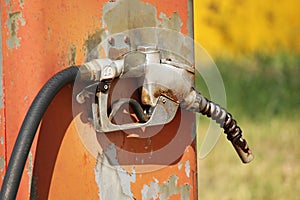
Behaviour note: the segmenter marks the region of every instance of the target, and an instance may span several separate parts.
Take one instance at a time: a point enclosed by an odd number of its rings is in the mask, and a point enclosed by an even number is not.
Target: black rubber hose
[[[15,144],[13,150],[3,182],[0,194],[0,200],[12,200],[16,198],[22,175],[25,165],[32,143],[41,120],[47,108],[57,93],[66,85],[75,81],[79,68],[77,67],[70,67],[63,70],[54,75],[43,87],[39,92],[30,107],[27,113],[20,130]]]
[[[134,112],[139,121],[137,122],[142,123],[148,122],[149,118],[144,112],[143,109],[139,103],[136,100],[132,99],[124,98],[122,98],[118,100],[114,102],[113,102],[110,115],[109,114],[109,119],[112,120],[120,109],[124,104],[129,104]]]

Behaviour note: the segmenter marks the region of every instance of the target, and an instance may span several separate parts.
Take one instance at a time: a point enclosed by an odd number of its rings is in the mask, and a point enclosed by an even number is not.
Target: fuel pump
[[[1,199],[14,199],[16,195],[28,153],[40,121],[46,109],[57,92],[65,85],[74,82],[78,78],[86,84],[84,88],[76,94],[76,100],[78,104],[83,104],[90,100],[88,104],[90,107],[91,113],[90,122],[98,135],[103,132],[108,134],[113,131],[124,130],[167,124],[173,120],[176,113],[179,108],[192,112],[200,113],[209,117],[216,121],[224,131],[243,163],[249,163],[253,158],[252,153],[248,146],[246,141],[242,136],[242,131],[233,118],[232,115],[219,105],[209,100],[196,90],[194,86],[195,68],[183,58],[179,58],[171,52],[167,52],[156,44],[144,42],[135,42],[137,38],[132,38],[132,34],[124,33],[108,37],[104,42],[104,50],[107,57],[101,57],[101,51],[96,48],[95,53],[89,61],[80,66],[71,67],[60,72],[51,78],[40,91],[30,108],[23,123],[16,143],[9,164],[1,190]],[[126,98],[122,98],[110,103],[109,99],[114,81],[128,78],[135,78],[138,86],[139,99]],[[114,120],[123,105],[128,105],[132,110],[137,119],[133,122],[127,123],[119,123]]]
[[[115,59],[103,58],[105,59],[96,59],[84,64],[80,68],[80,73],[81,79],[96,82],[84,88],[78,95],[76,99],[79,103],[83,103],[86,97],[96,98],[92,105],[92,122],[94,127],[97,132],[108,132],[138,128],[143,127],[168,124],[173,119],[179,107],[192,112],[197,112],[210,117],[218,123],[235,149],[243,163],[248,163],[254,158],[248,146],[246,141],[242,136],[242,131],[233,118],[232,115],[219,105],[205,98],[200,92],[195,90],[193,86],[195,72],[193,67],[169,58],[163,57],[164,53],[155,47],[156,46],[138,46]],[[140,83],[140,103],[132,99],[120,99],[113,102],[111,106],[108,103],[110,86],[115,79],[133,77],[137,78]],[[119,110],[125,104],[129,104],[138,119],[136,123],[118,124],[113,123],[113,118]],[[95,93],[89,92],[94,87]],[[120,48],[123,52],[125,48]],[[122,37],[129,37],[125,35]],[[112,38],[109,40],[116,40]]]

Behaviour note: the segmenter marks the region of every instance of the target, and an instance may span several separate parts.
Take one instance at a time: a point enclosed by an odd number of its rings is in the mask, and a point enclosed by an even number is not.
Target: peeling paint
[[[189,184],[185,184],[181,186],[178,186],[178,176],[176,175],[172,175],[169,179],[169,180],[160,185],[159,184],[158,180],[154,179],[156,180],[148,185],[144,185],[144,186],[141,192],[142,192],[142,200],[148,200],[152,199],[157,200],[155,199],[166,200],[173,196],[171,195],[180,194],[181,198],[179,199],[184,200],[191,198],[190,197],[190,190],[191,186]]]
[[[5,167],[5,160],[4,156],[1,156],[0,159],[0,172],[3,172]]]
[[[5,179],[4,178],[4,174],[3,173],[5,169],[5,160],[4,156],[1,156],[0,159],[0,173],[2,173],[1,180]]]
[[[0,144],[3,145],[4,145],[4,137],[2,135],[0,138]],[[1,114],[0,117],[1,119]],[[1,122],[0,124],[1,126]],[[1,121],[1,120],[0,119],[0,121]]]
[[[147,27],[155,27],[168,28],[173,30],[180,31],[183,24],[178,13],[173,13],[169,19],[165,13],[160,13],[160,19],[157,18],[157,12],[156,7],[150,4],[143,2],[139,0],[118,0],[120,1],[110,2],[106,3],[103,8],[103,18],[102,20],[103,24],[103,28],[106,27],[111,34],[122,32],[126,30],[131,29]]]
[[[21,46],[20,45],[21,37],[19,37],[17,36],[17,32],[19,29],[19,25],[24,26],[25,26],[26,22],[22,15],[22,12],[20,11],[16,11],[18,12],[9,12],[7,22],[6,20],[6,24],[7,26],[9,31],[10,37],[8,37],[7,42],[8,47],[11,51],[13,48],[17,48],[16,49]]]
[[[121,0],[117,1],[110,1],[106,3],[103,7],[102,12],[102,27],[96,30],[93,34],[89,34],[84,44],[85,62],[95,59],[99,58],[99,49],[96,48],[108,35],[122,32],[131,29],[147,27],[155,27],[166,28],[174,30],[180,32],[182,24],[183,24],[178,13],[175,12],[169,17],[165,14],[161,12],[160,14],[160,18],[157,18],[157,11],[155,6],[139,0]]]
[[[149,185],[148,187],[148,185],[144,185],[143,189],[142,190],[142,199],[144,200],[153,198],[154,200],[159,198],[160,187],[156,178],[155,182],[151,182]]]
[[[20,7],[23,8],[24,8],[24,0],[19,0]]]
[[[173,13],[173,14],[169,19],[166,14],[162,13],[160,13],[160,17],[162,20],[160,26],[160,27],[165,28],[167,28],[180,32],[182,24],[183,24],[178,13]]]
[[[156,8],[152,5],[142,2],[139,0],[118,0],[120,1],[106,3],[103,9],[103,24],[107,26],[108,29],[111,34],[125,31],[125,30],[143,27],[154,27],[157,25],[156,12]]]
[[[136,180],[136,173],[134,169],[132,169],[131,175],[124,169],[119,165],[117,158],[115,145],[111,144],[105,153],[98,153],[97,163],[94,170],[95,174],[96,182],[99,189],[98,196],[99,194],[99,198],[104,200],[111,199],[134,200],[133,194],[131,190],[131,183],[134,183]]]
[[[189,160],[186,160],[185,165],[185,172],[187,177],[189,178],[190,176],[190,164]]]
[[[178,170],[181,170],[182,166],[183,166],[182,162],[179,162],[178,165]]]
[[[28,186],[28,191],[29,193],[27,194],[30,194],[31,186],[32,179],[33,169],[33,159],[32,152],[29,152],[28,157],[28,165],[26,170],[27,172],[28,177],[29,175],[28,184],[29,188]]]
[[[88,35],[88,39],[86,40],[84,45],[85,47],[85,57],[86,57],[85,61],[88,61],[94,59],[98,57],[98,53],[97,49],[95,49],[101,42],[106,36],[105,30],[102,28],[95,30],[95,33],[91,34]]]
[[[26,107],[29,103],[28,96],[26,96],[28,95],[24,96],[23,101],[24,99],[24,105],[26,105]]]

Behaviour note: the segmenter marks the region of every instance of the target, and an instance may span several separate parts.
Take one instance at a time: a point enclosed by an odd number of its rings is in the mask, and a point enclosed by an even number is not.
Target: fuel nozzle
[[[162,59],[160,52],[154,47],[140,46],[137,50],[129,52],[123,56],[121,60],[101,59],[96,59],[86,63],[80,68],[81,79],[97,82],[92,85],[87,87],[77,95],[77,101],[80,103],[84,102],[84,97],[90,94],[89,87],[97,87],[94,91],[100,91],[92,108],[94,124],[96,130],[101,132],[111,132],[117,130],[123,130],[141,127],[159,125],[169,123],[174,117],[179,106],[184,109],[202,114],[213,119],[223,128],[228,140],[231,142],[243,163],[247,163],[253,160],[253,156],[246,141],[242,136],[242,131],[230,114],[223,108],[219,105],[207,99],[193,88],[195,72],[193,68],[183,63],[168,59]],[[127,78],[133,77],[138,78],[142,86],[140,103],[146,107],[150,106],[153,112],[149,112],[136,102],[132,100],[124,99],[119,100],[112,105],[110,116],[107,116],[108,112],[108,83],[112,81],[116,78]],[[123,104],[129,104],[135,108],[139,108],[135,114],[141,113],[139,123],[119,124],[113,124],[112,119],[115,114]],[[143,117],[145,113],[148,115]]]
[[[186,102],[188,106],[186,109],[196,112],[198,112],[211,118],[217,122],[220,126],[220,127],[224,129],[224,133],[227,135],[227,139],[231,142],[233,146],[240,158],[243,163],[248,163],[252,161],[254,157],[246,141],[242,136],[242,130],[237,124],[236,120],[233,119],[231,114],[229,113],[223,108],[219,105],[209,100],[203,96],[193,88],[190,94],[186,99]]]

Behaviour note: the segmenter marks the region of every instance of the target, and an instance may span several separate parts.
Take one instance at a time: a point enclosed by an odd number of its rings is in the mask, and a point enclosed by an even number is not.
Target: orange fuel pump
[[[100,1],[92,1],[88,3],[78,0],[55,1],[46,4],[42,1],[37,0],[28,2],[6,1],[2,9],[3,37],[2,44],[4,92],[4,107],[1,111],[5,121],[1,151],[4,164],[2,171],[6,171],[1,190],[1,199],[28,199],[29,197],[39,199],[197,199],[197,175],[195,139],[195,111],[212,118],[221,126],[243,162],[250,162],[253,158],[240,128],[225,109],[202,96],[194,87],[195,72],[193,40],[185,34],[192,35],[192,1],[142,1],[138,0]],[[81,65],[64,69],[54,75],[42,88],[33,101],[17,136],[16,132],[19,128],[21,120],[35,94],[35,89],[39,88],[53,73],[68,65],[76,64]]]

